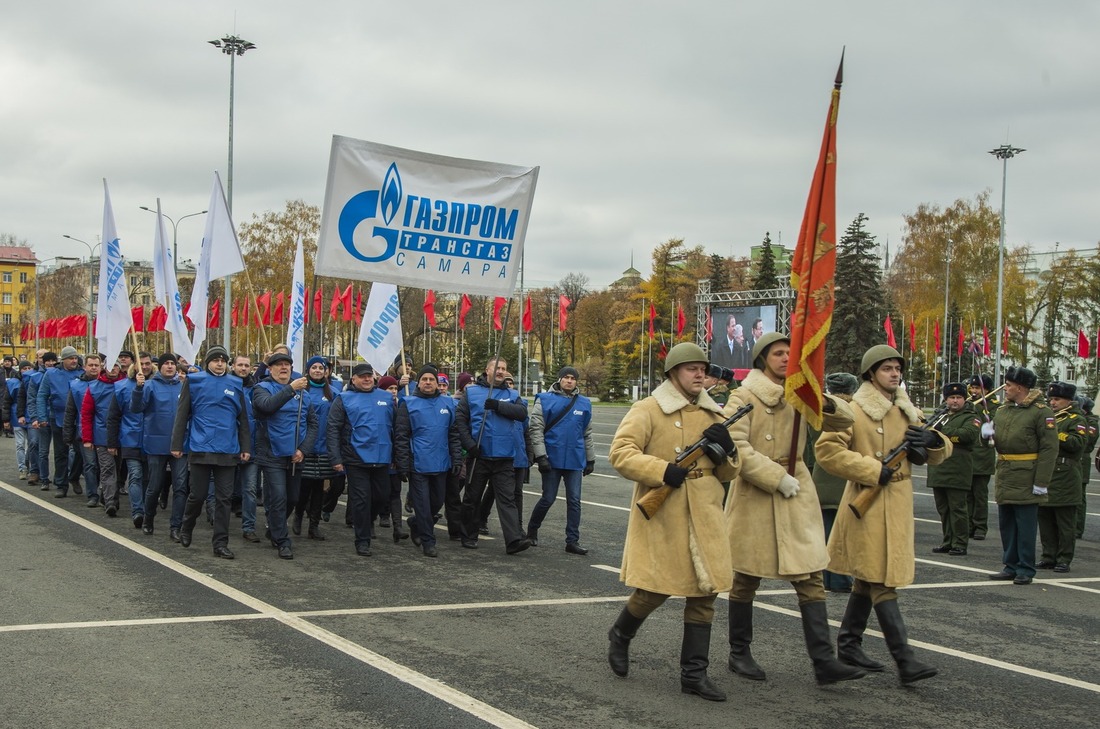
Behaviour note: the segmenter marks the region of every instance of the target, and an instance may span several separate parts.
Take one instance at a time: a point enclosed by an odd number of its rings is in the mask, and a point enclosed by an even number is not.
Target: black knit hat
[[[178,365],[178,360],[175,354],[171,352],[167,352],[158,357],[158,366],[163,366],[164,363],[170,362]]]
[[[438,369],[434,366],[430,364],[426,364],[421,368],[417,374],[417,381],[421,378],[426,374],[430,374],[437,378],[439,374]]]
[[[571,376],[575,379],[579,379],[579,374],[575,367],[570,366],[566,366],[562,367],[558,374],[558,378],[559,380],[566,376]]]

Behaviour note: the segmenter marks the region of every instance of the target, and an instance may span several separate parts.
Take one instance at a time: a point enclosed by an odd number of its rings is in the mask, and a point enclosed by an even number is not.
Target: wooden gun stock
[[[675,488],[665,484],[649,489],[646,494],[639,499],[636,505],[646,520],[651,519],[657,512]],[[706,438],[702,438],[678,456],[674,461],[675,465],[689,469],[704,455],[703,447],[707,442]],[[741,407],[728,419],[721,424],[727,429],[754,408],[751,403]]]

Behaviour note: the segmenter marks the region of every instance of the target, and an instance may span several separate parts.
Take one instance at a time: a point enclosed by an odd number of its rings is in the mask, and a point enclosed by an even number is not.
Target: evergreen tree
[[[719,254],[710,254],[708,261],[708,276],[711,292],[725,292],[730,290],[730,282],[729,269],[727,263],[727,259]]]
[[[569,364],[564,340],[557,343],[554,352],[554,356],[549,368],[543,375],[543,389],[548,390],[558,379],[558,374],[560,370]]]
[[[624,366],[622,354],[618,346],[612,346],[609,354],[608,367],[608,374],[606,382],[607,393],[605,399],[610,402],[621,400],[626,392],[626,382],[624,378]]]
[[[931,372],[927,362],[919,350],[912,353],[908,360],[905,375],[907,392],[911,400],[919,407],[927,407],[934,406],[938,399],[932,391]]]
[[[777,272],[775,256],[771,246],[770,232],[766,232],[765,237],[761,245],[761,250],[754,277],[752,281],[752,290],[763,290],[780,288],[780,284]]]
[[[828,371],[840,370],[857,373],[864,352],[871,346],[885,342],[883,323],[886,311],[881,262],[877,253],[875,238],[864,229],[867,217],[861,212],[848,227],[838,244],[835,280],[835,301],[831,329],[827,339],[826,367]]]

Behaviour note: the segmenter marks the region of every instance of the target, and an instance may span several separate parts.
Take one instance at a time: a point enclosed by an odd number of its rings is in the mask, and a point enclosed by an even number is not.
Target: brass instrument
[[[1064,421],[1069,415],[1069,411],[1072,409],[1073,405],[1070,405],[1060,410],[1055,412],[1054,415],[1056,423],[1060,423]]]
[[[1004,388],[1006,383],[1004,383],[993,390],[986,392],[980,392],[970,396],[966,402],[971,404],[988,399]]]

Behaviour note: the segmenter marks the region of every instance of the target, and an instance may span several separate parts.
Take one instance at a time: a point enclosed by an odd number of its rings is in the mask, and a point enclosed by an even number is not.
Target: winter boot
[[[292,533],[296,536],[300,536],[302,527],[303,519],[303,513],[296,513],[293,518],[292,523]]]
[[[319,520],[310,519],[308,530],[308,538],[321,541],[325,541],[325,536],[319,531]]]
[[[839,661],[873,672],[880,672],[884,670],[884,665],[868,657],[862,650],[862,639],[872,607],[872,602],[870,597],[852,592],[849,598],[838,636],[837,642],[838,648],[837,653]]]
[[[812,661],[816,682],[821,685],[828,685],[836,682],[861,678],[866,675],[866,670],[843,663],[835,658],[830,637],[826,605],[825,601],[815,601],[800,605],[804,635],[808,653]]]
[[[709,646],[711,631],[711,624],[685,623],[681,653],[681,689],[683,693],[694,694],[710,701],[726,701],[726,694],[716,687],[708,677],[707,670],[709,663]]]
[[[753,637],[753,603],[729,601],[729,637],[730,651],[728,663],[729,670],[748,679],[762,681],[766,679],[766,673],[756,662],[752,656],[750,647]]]
[[[614,673],[621,677],[627,677],[629,666],[629,645],[645,618],[637,618],[624,607],[608,634],[610,643],[608,657],[609,663]]]
[[[886,600],[874,606],[878,620],[891,654],[897,664],[899,677],[902,684],[908,684],[935,676],[938,672],[936,668],[918,661],[907,641],[907,631],[896,600]]]

